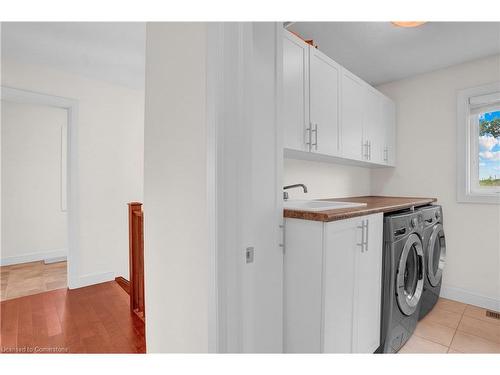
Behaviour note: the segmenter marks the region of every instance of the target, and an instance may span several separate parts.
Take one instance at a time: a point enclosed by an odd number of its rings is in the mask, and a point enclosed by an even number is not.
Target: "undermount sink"
[[[349,202],[337,201],[313,200],[285,200],[284,203],[284,208],[289,210],[312,211],[322,211],[335,209],[339,209],[361,207],[366,206],[366,203]]]

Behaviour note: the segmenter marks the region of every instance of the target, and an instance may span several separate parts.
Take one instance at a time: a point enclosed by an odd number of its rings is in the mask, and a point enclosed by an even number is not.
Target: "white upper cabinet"
[[[365,83],[360,79],[345,69],[342,69],[341,78],[341,95],[340,99],[341,105],[341,117],[342,155],[344,158],[356,160],[365,160],[365,153],[366,149],[363,145],[363,123],[364,119],[362,115],[365,107]]]
[[[396,115],[394,102],[372,87],[368,87],[366,98],[366,111],[365,111],[363,140],[365,160],[374,163],[384,165],[394,166],[395,160],[395,127]]]
[[[284,138],[285,156],[338,162],[347,161],[354,161],[362,165],[395,166],[395,107],[393,102],[377,90],[295,35],[284,29],[283,54],[283,80]],[[314,157],[314,153],[321,154]]]
[[[382,116],[384,124],[385,130],[385,140],[384,157],[384,161],[387,165],[391,166],[395,166],[396,156],[396,110],[394,102],[385,96],[383,99],[383,116]]]
[[[364,131],[363,142],[365,150],[365,160],[375,163],[382,164],[384,160],[383,153],[385,142],[385,133],[383,117],[383,96],[376,90],[370,87],[367,87],[366,94],[366,104],[364,116]]]
[[[310,122],[311,150],[320,154],[336,156],[340,155],[339,132],[339,92],[340,66],[331,59],[313,47],[310,47],[309,70],[310,68]]]
[[[283,101],[284,147],[296,150],[309,151],[309,147],[306,143],[306,130],[309,126],[309,45],[293,34],[285,30],[283,41]],[[307,136],[307,143],[309,138],[309,133]]]

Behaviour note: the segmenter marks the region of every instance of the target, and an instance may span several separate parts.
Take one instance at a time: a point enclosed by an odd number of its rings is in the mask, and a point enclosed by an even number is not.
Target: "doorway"
[[[3,87],[2,91],[1,134],[1,185],[2,189],[1,220],[1,248],[0,257],[1,291],[0,300],[6,300],[62,288],[70,287],[75,268],[71,258],[75,251],[74,230],[74,210],[76,206],[71,181],[76,175],[70,166],[75,143],[76,101],[27,91]]]

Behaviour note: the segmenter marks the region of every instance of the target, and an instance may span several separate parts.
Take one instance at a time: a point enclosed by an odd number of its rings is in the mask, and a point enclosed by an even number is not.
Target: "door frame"
[[[67,261],[68,289],[78,288],[79,262],[79,217],[78,170],[78,101],[74,99],[62,97],[15,88],[3,86],[0,86],[0,95],[2,100],[17,103],[48,106],[63,109],[67,111],[67,204]]]
[[[235,249],[242,249],[241,228],[234,228],[242,216],[248,213],[239,213],[227,208],[242,198],[241,179],[237,169],[228,167],[226,160],[237,155],[238,165],[242,165],[245,156],[238,152],[238,145],[233,142],[232,124],[250,121],[249,112],[250,108],[245,96],[252,91],[250,70],[248,57],[251,52],[253,23],[217,23],[207,24],[207,109],[207,183],[209,235],[208,312],[208,349],[209,353],[242,352],[245,338],[242,302],[242,278],[245,265],[242,261],[243,252],[236,252]],[[283,173],[282,104],[280,100],[282,79],[282,24],[273,22],[274,32],[272,36],[276,45],[274,95],[276,103],[274,118],[276,125],[276,151],[273,162],[276,167],[276,186],[282,186]],[[277,189],[275,194],[276,206],[276,227],[283,222],[282,213],[282,189]]]

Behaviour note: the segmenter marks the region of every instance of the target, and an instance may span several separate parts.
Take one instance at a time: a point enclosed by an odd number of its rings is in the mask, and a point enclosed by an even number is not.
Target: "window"
[[[496,188],[500,187],[500,107],[499,109],[493,110],[483,111],[477,115],[477,119],[479,130],[479,154],[478,166],[479,188]]]
[[[491,203],[500,203],[500,83],[496,83],[461,91],[458,96],[458,174],[458,200],[462,202]]]

